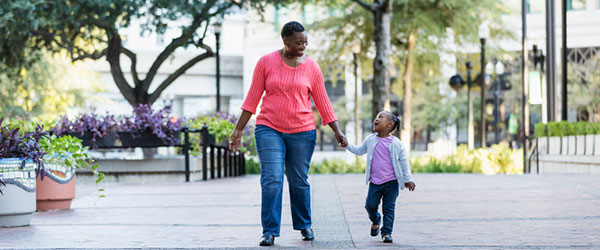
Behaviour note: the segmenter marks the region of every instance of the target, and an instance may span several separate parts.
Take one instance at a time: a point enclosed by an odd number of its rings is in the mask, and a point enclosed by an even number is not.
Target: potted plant
[[[106,146],[110,147],[115,145],[116,138],[117,136],[116,129],[118,125],[114,116],[107,114],[103,116],[94,113],[90,114],[81,114],[73,121],[69,120],[66,116],[62,117],[52,131],[57,135],[70,135],[81,139],[84,147],[86,146],[94,148]]]
[[[5,227],[24,226],[29,225],[31,219],[31,215],[35,210],[35,198],[36,184],[35,179],[37,174],[45,172],[44,164],[42,160],[45,153],[40,147],[38,142],[43,134],[42,127],[38,125],[33,132],[24,132],[17,128],[12,128],[7,125],[3,125],[3,120],[0,118],[0,223],[0,227]]]
[[[36,194],[37,204],[37,210],[41,211],[61,209],[69,209],[73,198],[75,197],[75,186],[76,182],[75,169],[86,167],[90,167],[93,171],[94,175],[98,177],[97,184],[104,178],[103,174],[96,171],[98,165],[92,165],[93,160],[88,153],[88,147],[84,147],[80,139],[68,135],[64,136],[50,135],[52,136],[45,136],[40,139],[40,145],[43,151],[47,153],[43,159],[46,171],[37,177],[37,190]]]
[[[133,117],[125,117],[120,125],[118,134],[123,146],[132,147],[139,147],[149,146],[151,147],[176,145],[181,143],[181,137],[182,121],[174,117],[170,117],[170,106],[154,112],[151,106],[147,104],[141,104],[133,110]]]

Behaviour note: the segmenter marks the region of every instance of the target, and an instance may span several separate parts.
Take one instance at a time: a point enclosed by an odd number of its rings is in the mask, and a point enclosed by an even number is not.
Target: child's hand
[[[415,183],[411,181],[412,182],[407,182],[405,183],[405,187],[409,189],[410,191],[414,191],[416,187]]]

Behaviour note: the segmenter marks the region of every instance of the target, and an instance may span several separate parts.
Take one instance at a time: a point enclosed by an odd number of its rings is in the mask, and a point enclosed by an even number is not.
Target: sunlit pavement
[[[396,204],[396,217],[392,244],[381,243],[381,237],[370,237],[369,232],[370,223],[364,210],[364,203],[367,187],[361,174],[311,176],[313,229],[317,238],[312,242],[301,241],[300,232],[292,230],[287,185],[284,194],[281,237],[276,238],[274,248],[361,249],[401,248],[406,249],[600,249],[600,176],[578,175],[498,175],[494,176],[463,174],[414,174],[417,187],[415,192],[401,191]],[[95,185],[78,185],[78,197],[74,201],[71,210],[35,213],[29,227],[0,229],[0,249],[81,248],[195,248],[266,249],[257,245],[261,233],[259,176],[251,175],[243,177],[213,180],[207,182],[156,184],[104,184],[107,198],[98,198]]]

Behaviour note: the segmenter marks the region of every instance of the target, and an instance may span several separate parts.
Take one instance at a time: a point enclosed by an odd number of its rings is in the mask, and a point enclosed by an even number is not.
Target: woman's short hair
[[[298,22],[294,21],[290,21],[284,25],[281,32],[281,36],[282,38],[291,36],[292,35],[296,32],[304,32],[305,30],[305,28]]]

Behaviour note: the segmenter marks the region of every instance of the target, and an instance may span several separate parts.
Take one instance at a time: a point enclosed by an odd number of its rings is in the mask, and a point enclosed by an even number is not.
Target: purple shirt
[[[376,136],[378,142],[375,147],[373,154],[370,176],[370,181],[376,185],[380,185],[384,183],[392,180],[396,180],[392,161],[391,156],[389,149],[390,144],[392,144],[393,140],[392,136],[385,138],[381,138]]]

